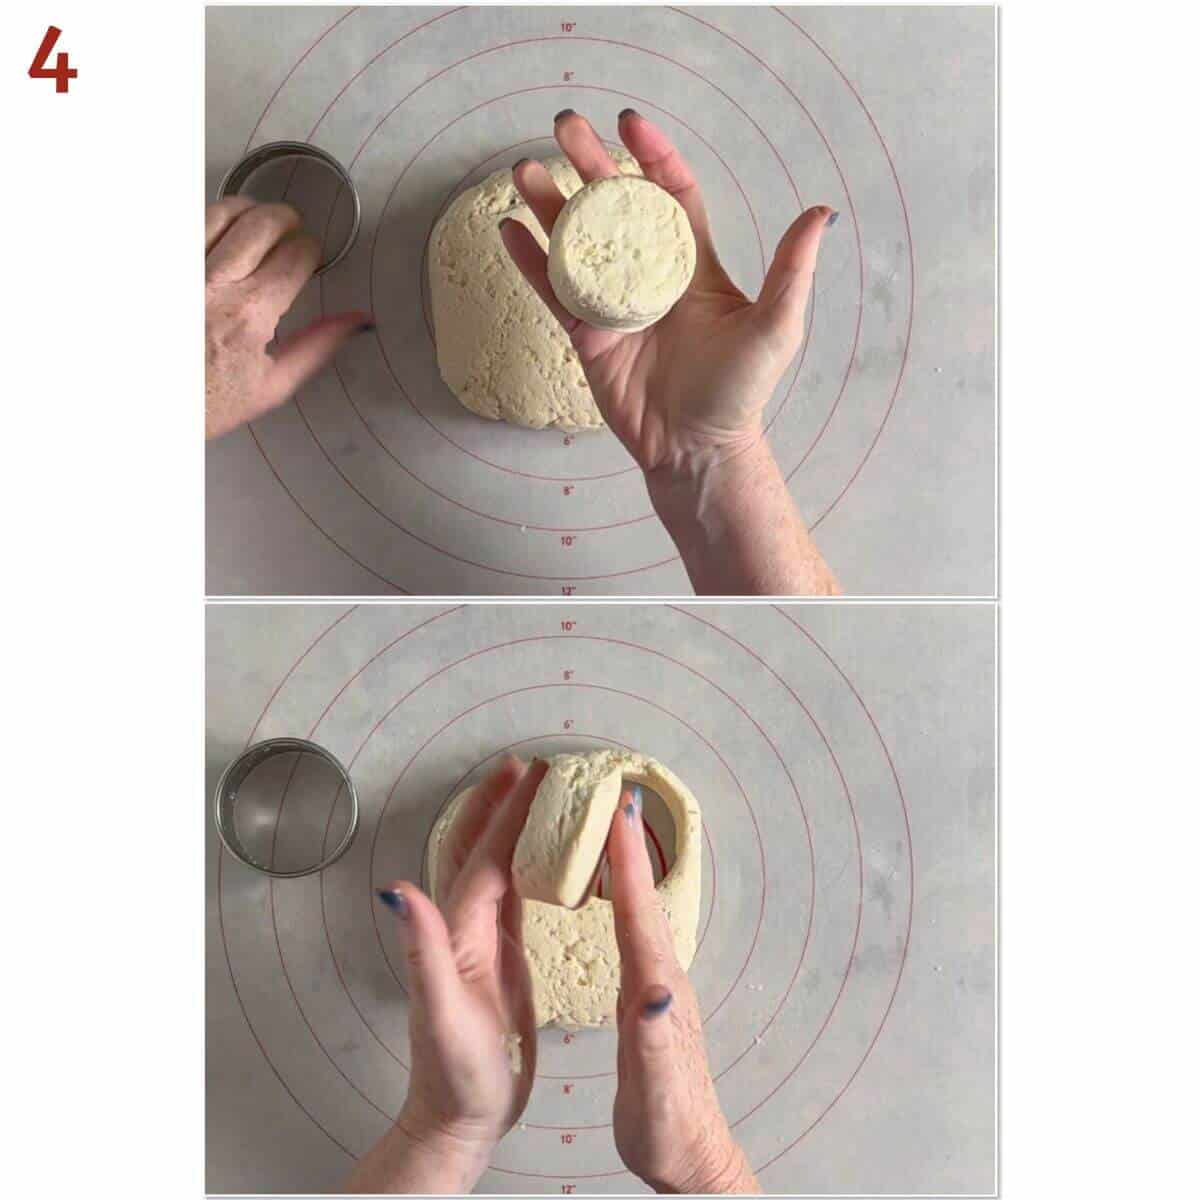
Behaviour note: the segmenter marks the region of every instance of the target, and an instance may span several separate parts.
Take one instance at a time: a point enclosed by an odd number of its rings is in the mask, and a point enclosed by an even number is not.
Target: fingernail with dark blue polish
[[[626,819],[632,823],[642,810],[643,798],[641,786],[635,783],[628,786],[630,799],[623,810]]]
[[[668,991],[664,991],[662,995],[646,1002],[643,1006],[643,1014],[647,1017],[657,1017],[666,1011],[671,1005],[674,996]]]
[[[554,122],[557,123],[567,117],[575,115],[575,110],[567,108],[557,113],[554,118]]]
[[[625,119],[626,117],[638,115],[637,111],[631,108],[624,108],[618,115],[618,121]]]
[[[377,328],[375,321],[367,321],[357,326],[357,333],[365,333],[373,331]]]
[[[406,919],[409,914],[409,907],[408,902],[403,895],[397,892],[379,889],[377,895],[380,901],[400,917]]]
[[[832,227],[838,220],[841,212],[834,210],[827,218],[826,223],[827,227]]]
[[[512,169],[515,170],[520,167],[524,164],[529,162],[531,160],[527,157],[522,157],[516,161],[513,165]]]

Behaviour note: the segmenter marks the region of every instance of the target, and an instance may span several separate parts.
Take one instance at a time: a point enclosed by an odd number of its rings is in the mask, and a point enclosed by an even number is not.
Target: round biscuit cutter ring
[[[273,878],[296,878],[318,873],[334,863],[346,852],[356,835],[359,819],[359,805],[356,791],[350,774],[337,758],[316,743],[300,738],[281,737],[263,741],[250,746],[228,765],[222,773],[216,789],[214,804],[214,817],[218,833],[225,848],[242,863]],[[295,753],[310,755],[330,766],[340,779],[338,795],[344,790],[349,798],[350,812],[346,830],[340,842],[318,862],[298,869],[285,871],[270,868],[258,861],[245,847],[237,831],[234,819],[239,788],[255,769],[272,757]]]
[[[217,201],[231,195],[236,195],[254,173],[269,162],[290,158],[308,159],[320,163],[335,173],[351,197],[353,211],[351,228],[343,244],[332,257],[318,266],[315,274],[321,275],[342,261],[356,242],[361,222],[361,204],[357,189],[349,173],[336,158],[318,146],[298,141],[278,141],[261,145],[248,153],[227,172],[217,190]]]

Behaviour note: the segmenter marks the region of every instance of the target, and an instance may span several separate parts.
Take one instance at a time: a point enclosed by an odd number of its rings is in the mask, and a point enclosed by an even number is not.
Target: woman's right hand
[[[836,214],[828,206],[814,206],[796,218],[781,239],[758,296],[753,302],[735,286],[719,262],[698,182],[662,130],[633,110],[622,112],[617,131],[646,178],[670,193],[686,212],[696,239],[697,265],[689,287],[667,316],[644,331],[621,333],[588,325],[564,310],[549,281],[546,253],[523,222],[505,217],[499,233],[513,261],[568,334],[603,418],[642,468],[652,504],[678,548],[696,592],[702,594],[837,594],[838,584],[807,531],[764,434],[763,413],[781,377],[801,346],[806,310],[822,235]],[[618,167],[586,118],[567,109],[555,118],[555,138],[585,183],[619,174]],[[543,164],[524,159],[513,168],[514,184],[548,237],[566,200]]]
[[[626,785],[607,842],[617,943],[621,958],[621,979],[618,1006],[618,1085],[612,1122],[617,1149],[626,1166],[658,1192],[737,1194],[756,1193],[761,1190],[722,1113],[708,1067],[697,998],[676,957],[670,928],[658,901],[644,836],[640,787]]]
[[[736,288],[719,261],[699,186],[686,162],[661,129],[631,108],[618,117],[618,133],[646,178],[672,195],[684,210],[696,240],[696,271],[684,295],[663,319],[641,331],[626,334],[591,326],[572,316],[559,302],[548,279],[546,254],[521,221],[502,221],[500,235],[514,262],[571,338],[602,416],[651,479],[681,475],[689,478],[709,466],[727,463],[760,442],[763,432],[762,412],[803,339],[805,313],[822,236],[834,210],[818,205],[798,216],[781,241],[756,302]],[[585,184],[621,173],[591,124],[579,114],[566,109],[554,119],[554,136]],[[524,159],[512,168],[515,186],[549,237],[566,200],[542,162]]]

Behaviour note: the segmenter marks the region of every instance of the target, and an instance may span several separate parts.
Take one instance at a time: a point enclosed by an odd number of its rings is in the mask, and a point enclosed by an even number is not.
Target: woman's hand
[[[618,1009],[618,1084],[613,1123],[616,1146],[625,1165],[657,1191],[720,1194],[758,1193],[759,1186],[722,1113],[708,1067],[697,1000],[689,980],[676,959],[671,931],[657,898],[643,831],[640,788],[625,789],[607,841],[617,941],[621,957],[621,979]]]
[[[332,360],[339,349],[353,334],[374,327],[369,313],[351,312],[321,319],[283,341],[272,355],[267,352],[278,324],[320,264],[321,246],[315,238],[300,231],[300,215],[285,204],[261,204],[236,195],[222,200],[206,209],[206,438],[222,435],[284,403],[296,390]]]
[[[498,1141],[516,1123],[528,1100],[535,1070],[536,1040],[529,975],[521,935],[521,904],[511,884],[511,856],[547,764],[539,761],[526,768],[509,758],[476,789],[459,815],[443,849],[438,884],[444,913],[412,883],[398,882],[379,896],[397,914],[409,988],[412,1064],[408,1096],[393,1129],[359,1162],[348,1188],[358,1192],[469,1192],[485,1168]]]
[[[698,184],[678,151],[654,124],[629,108],[618,119],[618,133],[648,179],[670,192],[686,212],[695,236],[698,257],[691,285],[665,318],[643,331],[623,334],[590,326],[568,313],[555,296],[547,274],[547,256],[531,232],[517,220],[505,219],[499,232],[512,259],[571,338],[602,416],[644,471],[652,502],[678,547],[698,593],[833,594],[836,582],[809,538],[763,435],[762,414],[778,381],[801,345],[806,310],[822,234],[835,215],[829,207],[813,206],[797,218],[781,239],[757,300],[751,301],[734,285],[719,262]],[[555,137],[585,183],[620,172],[588,121],[568,109],[555,119]],[[537,161],[523,160],[512,169],[515,185],[548,236],[565,201],[549,173]]]
[[[804,316],[821,236],[833,211],[824,207],[810,208],[793,223],[781,242],[757,300],[752,303],[731,281],[718,260],[699,186],[679,153],[655,125],[629,108],[619,117],[618,132],[647,178],[669,192],[685,210],[695,236],[698,260],[690,287],[666,317],[641,332],[621,333],[588,326],[567,312],[554,295],[546,272],[546,254],[520,222],[505,222],[501,234],[515,262],[571,336],[599,408],[611,427],[646,473],[686,471],[699,458],[723,459],[750,448],[762,434],[762,413],[784,370],[797,352],[803,336]],[[585,183],[619,174],[618,167],[586,119],[570,110],[556,118],[554,135]],[[512,170],[517,188],[549,236],[565,200],[543,164],[525,159]]]

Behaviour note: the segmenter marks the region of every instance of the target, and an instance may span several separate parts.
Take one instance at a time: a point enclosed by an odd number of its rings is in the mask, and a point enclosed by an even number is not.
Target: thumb
[[[406,974],[413,1011],[435,1026],[440,1016],[458,1011],[457,1002],[460,986],[455,958],[448,929],[440,911],[419,889],[410,883],[399,882],[377,892],[378,899],[398,917],[400,940],[405,956]]]
[[[321,318],[283,340],[279,345],[266,381],[267,402],[272,406],[281,404],[334,359],[338,351],[353,335],[375,329],[374,321],[368,312],[355,311]]]
[[[838,215],[827,206],[814,206],[797,218],[782,237],[754,307],[769,328],[798,347],[803,334],[804,316],[815,270],[820,243],[825,231]]]

